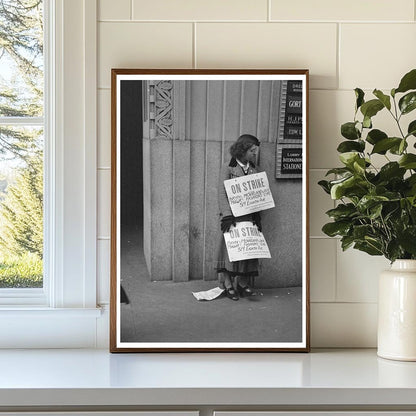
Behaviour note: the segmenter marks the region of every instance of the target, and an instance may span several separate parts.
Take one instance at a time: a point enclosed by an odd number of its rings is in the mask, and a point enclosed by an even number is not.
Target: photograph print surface
[[[307,166],[307,106],[308,70],[278,71],[163,71],[114,69],[112,76],[112,207],[111,268],[111,351],[307,351],[309,347],[309,308]]]

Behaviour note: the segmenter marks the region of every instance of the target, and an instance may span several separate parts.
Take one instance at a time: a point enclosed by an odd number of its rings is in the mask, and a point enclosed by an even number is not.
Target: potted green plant
[[[345,140],[339,144],[337,149],[342,166],[328,170],[327,175],[333,175],[334,179],[320,181],[319,184],[337,203],[336,207],[326,212],[332,221],[324,225],[322,229],[327,236],[340,238],[342,249],[354,248],[372,255],[385,256],[391,263],[391,270],[383,272],[380,277],[379,301],[378,353],[381,357],[404,360],[416,360],[416,274],[416,156],[414,140],[416,136],[416,120],[409,120],[409,114],[416,109],[416,68],[403,76],[397,88],[393,88],[388,95],[378,89],[374,89],[372,98],[367,101],[363,89],[355,88],[355,114],[353,120],[341,125],[341,135]],[[395,131],[385,132],[373,126],[373,118],[381,111],[388,112],[394,121]],[[404,299],[412,299],[409,303],[403,306]],[[386,162],[380,164],[380,158]]]

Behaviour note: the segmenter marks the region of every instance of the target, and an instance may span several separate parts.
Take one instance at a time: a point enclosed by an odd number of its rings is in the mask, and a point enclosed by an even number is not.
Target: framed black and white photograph
[[[112,69],[112,154],[110,352],[236,351],[310,351],[309,319],[308,142],[308,70],[178,70]]]

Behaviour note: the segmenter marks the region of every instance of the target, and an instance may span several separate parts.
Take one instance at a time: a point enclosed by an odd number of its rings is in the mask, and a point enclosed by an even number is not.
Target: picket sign
[[[230,262],[258,258],[271,258],[270,252],[266,241],[262,232],[259,231],[256,225],[249,221],[242,222],[237,222],[236,225],[231,227],[229,232],[224,233],[224,237]]]
[[[224,184],[230,207],[234,216],[237,217],[275,207],[266,172],[257,173],[225,180]]]

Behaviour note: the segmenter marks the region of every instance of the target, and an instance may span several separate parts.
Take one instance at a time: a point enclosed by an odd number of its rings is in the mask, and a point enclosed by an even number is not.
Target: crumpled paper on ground
[[[215,287],[215,288],[206,291],[196,292],[192,292],[194,296],[197,300],[206,300],[208,301],[213,300],[219,297],[224,291],[224,290],[219,287]]]

